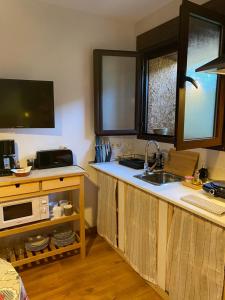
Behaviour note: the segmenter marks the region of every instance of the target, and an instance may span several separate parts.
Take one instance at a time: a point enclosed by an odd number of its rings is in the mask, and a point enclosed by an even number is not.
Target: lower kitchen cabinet
[[[118,231],[117,222],[117,184],[118,180],[101,172],[97,172],[98,197],[98,211],[97,224],[97,228],[99,235],[105,238],[109,243],[115,247],[117,247],[117,229]]]
[[[129,185],[127,185],[125,195],[125,211],[124,216],[125,220],[124,227],[125,238],[124,245],[124,255],[130,264],[142,277],[151,282],[157,284],[157,247],[158,225],[158,209],[159,203],[158,199],[140,190]]]
[[[216,225],[175,206],[171,225],[168,243],[167,252],[166,285],[166,289],[168,292],[171,300],[221,300],[222,298],[224,281],[224,262],[225,234],[224,229]]]
[[[98,177],[99,196],[98,203],[98,231],[100,235],[106,238],[113,246],[117,247],[117,239],[120,252],[131,266],[144,278],[158,287],[163,299],[178,300],[225,300],[224,285],[224,271],[225,229],[198,216],[178,207],[168,203],[164,200],[104,173],[97,171]]]

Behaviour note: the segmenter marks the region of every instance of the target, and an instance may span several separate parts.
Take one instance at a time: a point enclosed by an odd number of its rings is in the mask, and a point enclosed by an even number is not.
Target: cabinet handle
[[[15,184],[16,188],[19,188],[20,186],[20,184]]]
[[[193,77],[185,76],[185,81],[187,81],[193,84],[193,87],[194,85],[196,89],[198,89],[198,85],[197,81],[192,78]]]
[[[65,179],[61,177],[60,180],[61,182]]]

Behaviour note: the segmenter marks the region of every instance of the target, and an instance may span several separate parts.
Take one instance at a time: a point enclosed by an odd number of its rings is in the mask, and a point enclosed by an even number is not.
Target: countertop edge
[[[68,167],[55,168],[47,169],[33,170],[29,176],[21,177],[17,177],[14,175],[10,176],[0,177],[0,187],[8,186],[11,185],[19,183],[27,183],[44,180],[44,178],[54,179],[60,176],[66,176],[68,177],[85,175],[87,172],[78,166],[66,166]]]

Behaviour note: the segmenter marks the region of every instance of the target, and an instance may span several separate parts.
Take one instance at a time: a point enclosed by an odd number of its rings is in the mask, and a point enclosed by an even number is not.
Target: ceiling
[[[163,6],[172,1],[173,0],[40,0],[47,3],[54,4],[63,7],[73,9],[87,13],[95,14],[101,16],[110,17],[121,18],[135,22],[140,20],[147,15],[154,12]]]

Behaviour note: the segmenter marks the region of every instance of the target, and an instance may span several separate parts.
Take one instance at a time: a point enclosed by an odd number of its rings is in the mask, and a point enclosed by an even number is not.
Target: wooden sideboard
[[[78,211],[74,212],[71,216],[65,216],[55,219],[49,219],[14,227],[7,229],[0,229],[0,238],[7,237],[14,235],[36,230],[43,228],[65,223],[79,221],[79,234],[76,234],[76,242],[70,245],[63,247],[56,247],[51,241],[47,248],[41,251],[33,253],[34,252],[24,251],[24,254],[19,257],[13,254],[10,261],[14,267],[16,267],[59,254],[77,249],[80,249],[81,258],[85,258],[85,232],[84,209],[84,177],[85,171],[75,165],[70,167],[66,167],[51,169],[39,170],[35,170],[27,177],[17,177],[13,176],[5,177],[0,177],[0,202],[9,202],[15,200],[41,196],[68,191],[70,200],[72,201],[72,192],[75,190],[79,190],[79,206]]]

